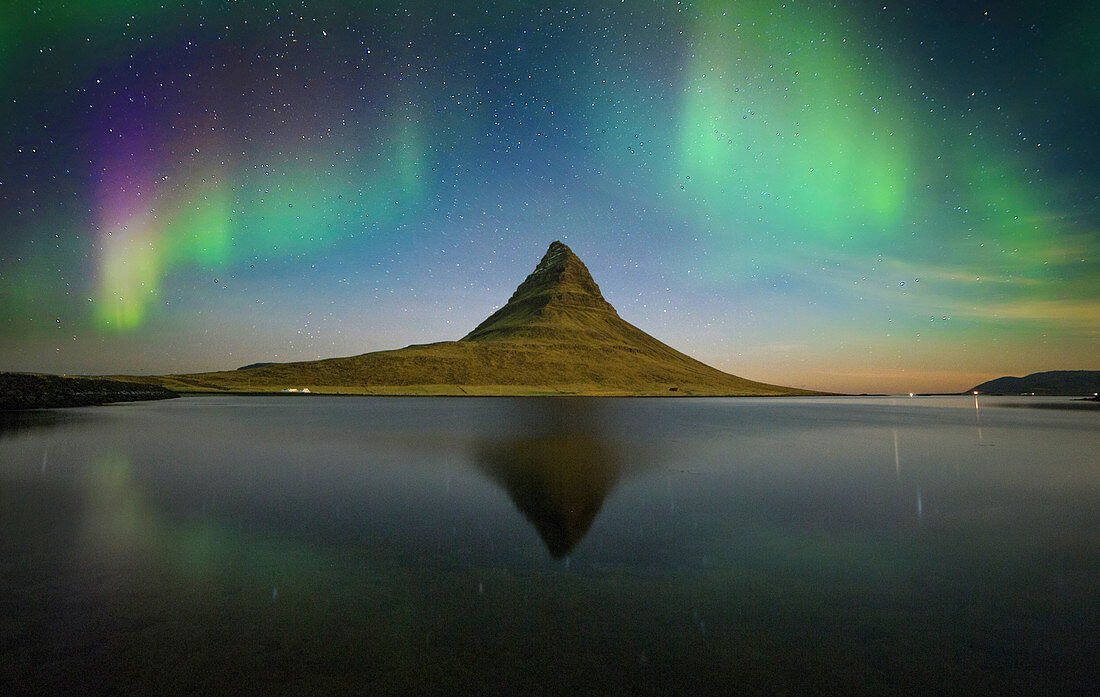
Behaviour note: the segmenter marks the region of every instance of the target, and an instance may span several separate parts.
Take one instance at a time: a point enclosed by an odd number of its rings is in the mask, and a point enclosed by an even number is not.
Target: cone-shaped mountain
[[[583,262],[563,242],[553,242],[533,272],[519,285],[507,303],[460,340],[421,345],[348,357],[295,363],[260,364],[233,371],[145,378],[176,390],[272,391],[307,388],[311,391],[371,394],[467,394],[714,395],[774,395],[811,394],[807,391],[755,382],[719,371],[669,347],[621,318],[605,298]]]
[[[481,341],[526,339],[576,342],[584,338],[603,340],[615,338],[626,340],[633,327],[620,319],[613,306],[605,300],[586,266],[565,244],[555,240],[536,268],[516,290],[507,303],[468,334],[462,341]],[[584,336],[578,337],[576,331],[581,331]]]

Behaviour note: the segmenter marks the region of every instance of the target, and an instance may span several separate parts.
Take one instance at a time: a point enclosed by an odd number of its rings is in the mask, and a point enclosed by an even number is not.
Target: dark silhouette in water
[[[602,435],[593,419],[593,406],[584,400],[521,401],[520,417],[525,435],[492,441],[482,446],[478,458],[482,470],[505,489],[516,506],[535,527],[551,555],[557,559],[570,553],[588,532],[605,499],[616,486],[622,470],[614,445]]]

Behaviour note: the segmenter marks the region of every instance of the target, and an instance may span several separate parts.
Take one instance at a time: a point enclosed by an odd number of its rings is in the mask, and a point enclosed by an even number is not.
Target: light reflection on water
[[[1096,677],[1089,647],[1097,644],[1095,570],[1100,560],[1100,432],[1095,411],[997,408],[1022,403],[1009,399],[935,398],[664,400],[208,397],[4,417],[0,429],[0,522],[5,591],[0,636],[1,686],[45,693],[229,692],[263,694],[373,690],[386,693],[595,694],[752,693],[1087,693]]]

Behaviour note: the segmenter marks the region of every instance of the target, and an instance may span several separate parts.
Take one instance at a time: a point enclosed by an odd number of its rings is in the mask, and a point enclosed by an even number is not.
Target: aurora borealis
[[[755,380],[838,391],[957,391],[992,377],[1053,369],[1095,369],[1100,326],[1099,79],[1100,6],[1090,2],[1002,3],[740,2],[445,3],[237,2],[161,4],[120,0],[36,4],[17,0],[0,13],[0,369],[76,374],[162,373],[234,368],[251,362],[314,359],[458,338],[504,303],[554,238],[572,246],[623,318],[673,346],[721,369]]]

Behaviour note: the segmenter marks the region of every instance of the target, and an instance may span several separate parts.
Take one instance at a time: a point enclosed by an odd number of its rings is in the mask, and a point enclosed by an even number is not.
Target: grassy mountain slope
[[[777,395],[808,394],[812,392],[746,380],[717,370],[675,350],[621,319],[604,297],[584,264],[562,242],[554,242],[532,274],[518,288],[507,303],[459,341],[434,343],[343,358],[280,364],[263,364],[233,371],[143,378],[176,390],[277,391],[286,388],[308,388],[312,391],[371,394],[579,394],[602,395]]]

